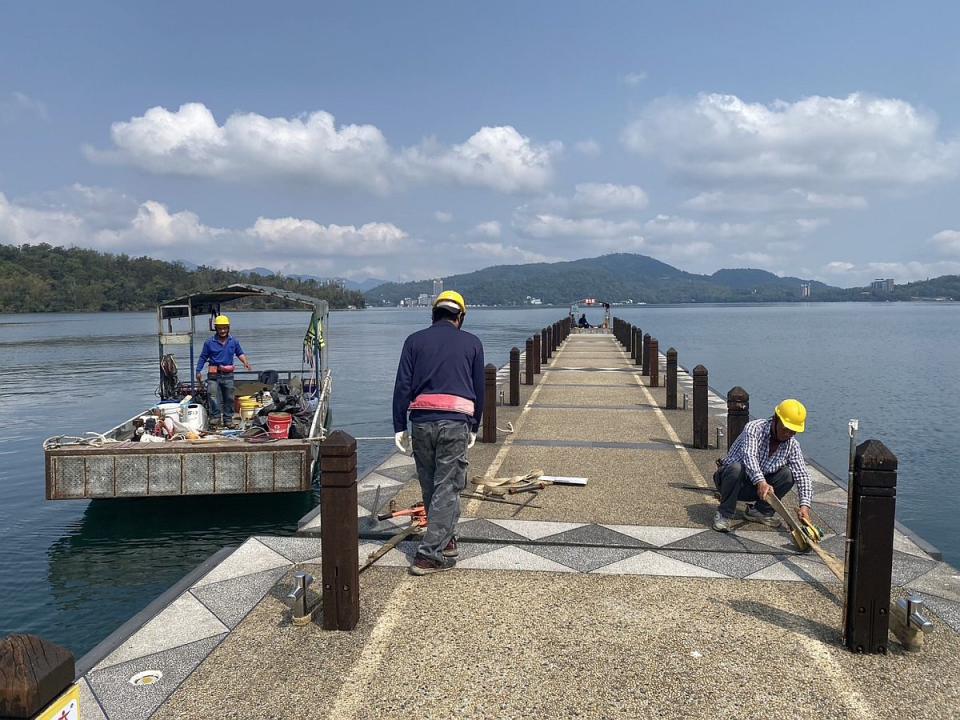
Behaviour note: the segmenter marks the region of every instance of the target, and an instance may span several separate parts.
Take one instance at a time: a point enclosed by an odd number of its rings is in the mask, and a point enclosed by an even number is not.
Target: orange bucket
[[[273,438],[279,440],[288,438],[290,427],[292,423],[292,418],[291,414],[284,412],[272,412],[268,414],[267,422],[269,435]]]

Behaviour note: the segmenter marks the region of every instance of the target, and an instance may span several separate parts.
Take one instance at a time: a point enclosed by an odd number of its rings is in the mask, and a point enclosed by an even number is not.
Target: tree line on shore
[[[362,293],[312,280],[300,280],[277,275],[263,276],[258,274],[203,267],[188,269],[182,263],[168,262],[147,257],[133,257],[123,254],[116,255],[78,248],[63,248],[46,244],[13,246],[0,244],[0,312],[61,312],[136,311],[153,310],[161,302],[199,290],[212,289],[240,282],[273,286],[326,300],[332,308],[364,307],[365,301]],[[250,309],[280,307],[275,301],[256,299],[245,303]]]

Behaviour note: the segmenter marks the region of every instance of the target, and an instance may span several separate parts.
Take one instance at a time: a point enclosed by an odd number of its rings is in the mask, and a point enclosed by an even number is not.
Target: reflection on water
[[[314,494],[245,497],[173,498],[45,502],[42,443],[47,436],[105,430],[153,403],[157,380],[154,314],[0,315],[0,563],[0,633],[35,632],[83,653],[221,547],[238,544],[255,533],[288,534],[317,500]],[[801,439],[806,452],[835,472],[845,474],[847,418],[859,416],[865,437],[880,437],[901,459],[897,517],[959,561],[960,546],[953,527],[960,503],[951,486],[959,460],[952,426],[943,423],[960,405],[960,389],[950,379],[960,350],[959,305],[834,304],[804,305],[642,307],[621,309],[616,313],[658,337],[661,349],[678,348],[681,366],[707,365],[711,384],[722,392],[738,383],[750,391],[753,414],[762,415],[787,394],[799,396],[810,408],[809,430]],[[370,310],[331,314],[329,336],[334,383],[333,422],[358,437],[392,436],[390,398],[399,350],[406,335],[428,323],[427,311]],[[233,313],[234,330],[256,369],[298,369],[307,314],[300,312]],[[471,309],[465,326],[483,339],[488,362],[505,364],[511,346],[521,347],[530,332],[563,316],[564,308],[515,310]],[[360,441],[360,471],[375,465],[392,451],[392,441]],[[186,357],[178,359],[182,378],[191,374]],[[599,323],[600,311],[587,311],[589,321]]]

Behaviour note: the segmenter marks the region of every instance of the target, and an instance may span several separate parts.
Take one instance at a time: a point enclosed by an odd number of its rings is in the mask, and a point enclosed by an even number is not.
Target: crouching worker
[[[782,499],[796,483],[800,502],[799,516],[808,522],[812,497],[812,484],[796,434],[805,430],[806,408],[796,399],[786,399],[777,406],[772,418],[749,421],[728,453],[719,463],[719,468],[713,477],[720,496],[720,504],[711,527],[720,532],[728,532],[731,528],[738,501],[757,501],[747,507],[745,514],[746,519],[773,527],[780,526],[780,520],[773,509],[765,500],[771,492]]]
[[[458,552],[454,531],[460,515],[460,494],[466,485],[467,449],[473,446],[483,410],[484,390],[484,356],[482,344],[477,337],[461,329],[466,313],[466,306],[461,294],[445,290],[433,302],[432,325],[409,336],[404,343],[397,372],[393,400],[393,418],[396,446],[405,454],[413,454],[427,514],[428,526],[420,544],[411,569],[412,574],[423,575],[453,568]],[[407,412],[412,432],[407,432]]]

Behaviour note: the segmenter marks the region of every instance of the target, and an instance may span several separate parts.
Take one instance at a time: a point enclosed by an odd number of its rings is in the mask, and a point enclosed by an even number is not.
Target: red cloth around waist
[[[409,410],[427,410],[456,412],[465,414],[470,416],[474,416],[474,402],[456,395],[425,393],[418,396],[408,407]]]

